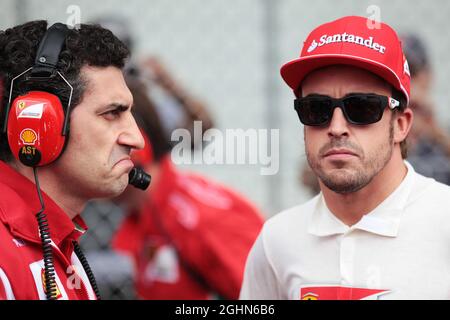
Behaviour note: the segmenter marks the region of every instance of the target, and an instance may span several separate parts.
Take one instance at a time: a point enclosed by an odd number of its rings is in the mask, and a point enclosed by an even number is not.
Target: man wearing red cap
[[[383,23],[376,24],[363,17],[349,16],[320,26],[312,31],[305,42],[299,59],[289,62],[281,68],[281,74],[296,96],[295,109],[304,127],[305,148],[308,162],[319,181],[321,193],[307,203],[282,212],[266,222],[248,257],[240,298],[248,299],[450,299],[450,215],[447,209],[450,205],[450,188],[431,179],[417,174],[406,160],[407,153],[405,140],[413,122],[413,111],[408,107],[410,82],[409,70],[398,36],[392,28]]]

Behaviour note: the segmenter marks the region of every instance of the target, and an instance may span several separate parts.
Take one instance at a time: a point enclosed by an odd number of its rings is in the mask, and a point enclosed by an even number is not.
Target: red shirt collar
[[[14,235],[33,242],[41,242],[38,230],[38,224],[35,215],[41,208],[35,184],[19,173],[2,161],[0,161],[0,194],[2,194],[0,201],[0,219],[10,230]],[[59,246],[61,242],[67,238],[72,240],[76,240],[88,229],[82,218],[78,216],[71,220],[67,214],[46,194],[42,190],[42,194],[45,206],[45,211],[49,225],[51,237],[55,244]]]

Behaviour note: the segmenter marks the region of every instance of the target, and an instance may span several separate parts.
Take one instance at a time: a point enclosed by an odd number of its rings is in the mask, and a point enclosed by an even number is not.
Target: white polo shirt
[[[371,212],[363,217],[357,224],[349,227],[334,216],[327,207],[321,193],[306,203],[278,214],[266,222],[248,257],[240,299],[450,299],[450,187],[416,173],[410,164],[405,162],[408,169],[407,175],[395,191]]]

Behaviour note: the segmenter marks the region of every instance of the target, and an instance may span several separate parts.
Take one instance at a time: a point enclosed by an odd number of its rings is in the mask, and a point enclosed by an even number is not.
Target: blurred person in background
[[[411,107],[414,111],[415,119],[409,137],[409,153],[408,157],[409,161],[414,167],[416,171],[426,176],[431,177],[450,186],[450,137],[447,131],[440,126],[437,120],[436,112],[432,96],[433,75],[426,46],[418,36],[413,34],[405,34],[401,38],[404,51],[409,64],[411,76]]]
[[[135,281],[138,297],[142,299],[209,299],[214,298],[237,299],[241,285],[245,261],[249,251],[263,223],[263,217],[256,208],[245,199],[232,190],[197,174],[180,171],[171,161],[170,153],[172,146],[166,136],[155,104],[148,95],[147,84],[134,76],[128,78],[128,85],[134,96],[134,115],[147,141],[143,152],[133,153],[132,159],[152,175],[152,186],[144,193],[127,188],[126,192],[116,200],[127,212],[127,216],[117,232],[113,242],[114,248],[131,256],[135,263]]]

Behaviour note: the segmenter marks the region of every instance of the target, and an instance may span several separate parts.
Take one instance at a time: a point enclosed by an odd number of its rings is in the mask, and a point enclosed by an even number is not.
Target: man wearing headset
[[[299,58],[281,67],[281,76],[296,94],[295,108],[304,127],[305,148],[308,162],[319,181],[321,193],[306,203],[282,212],[266,222],[248,258],[240,298],[247,299],[450,299],[450,188],[432,179],[417,174],[406,160],[405,140],[413,122],[413,111],[408,107],[410,80],[409,68],[396,33],[390,26],[361,17],[349,16],[320,26],[311,32],[305,42]]]
[[[10,86],[13,79],[31,67],[36,68],[37,59],[46,67],[45,63],[56,49],[54,43],[46,44],[49,54],[35,59],[49,27],[45,21],[34,21],[0,32],[0,73],[4,81],[0,120],[3,127],[8,118],[7,131],[2,131],[0,145],[0,299],[97,299],[98,295],[93,277],[83,256],[79,254],[77,239],[86,231],[86,227],[79,215],[88,200],[96,198],[107,198],[119,195],[128,185],[128,174],[134,165],[130,159],[130,150],[143,148],[144,140],[131,113],[132,96],[126,85],[121,70],[128,55],[128,49],[110,31],[94,25],[84,25],[66,31],[60,51],[56,53],[57,62],[55,75],[41,82],[37,77],[20,77]],[[39,167],[38,178],[42,192],[38,196],[33,169],[11,152],[13,143],[9,134],[16,131],[11,119],[43,120],[47,116],[47,105],[21,103],[8,103],[28,92],[30,88],[52,93],[58,97],[65,108],[70,105],[69,127],[61,153],[54,162]],[[44,143],[49,139],[59,138],[62,131],[50,128],[47,136],[33,135],[33,130],[23,129],[20,137],[26,150],[32,150],[36,139]],[[47,225],[39,225],[36,216],[41,220],[40,211],[43,202]],[[43,259],[43,237],[51,235]],[[74,88],[72,94],[65,80]],[[8,92],[13,87],[11,100]],[[8,115],[7,106],[12,107]],[[46,156],[42,151],[42,159]]]

